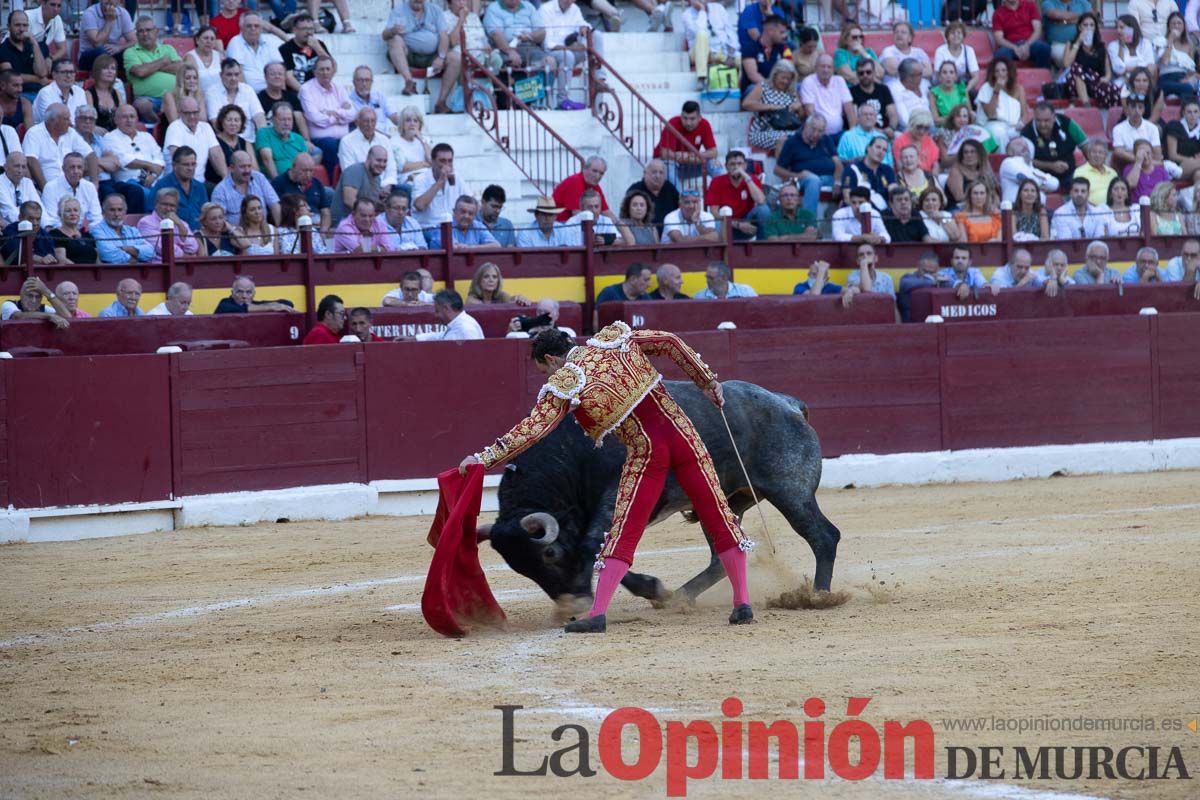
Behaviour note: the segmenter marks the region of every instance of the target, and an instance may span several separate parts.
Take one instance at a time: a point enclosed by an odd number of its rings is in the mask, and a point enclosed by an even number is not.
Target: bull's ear
[[[490,539],[490,533],[492,528],[492,524],[478,525],[476,531],[477,542],[484,541]]]

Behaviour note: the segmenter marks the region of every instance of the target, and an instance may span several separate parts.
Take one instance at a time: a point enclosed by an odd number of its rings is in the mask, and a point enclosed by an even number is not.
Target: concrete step
[[[640,93],[645,94],[649,92],[682,92],[695,94],[697,87],[697,81],[694,72],[662,72],[654,74],[648,73],[627,73],[617,71],[626,80]],[[613,80],[608,83],[618,91],[622,91],[624,87],[617,81]]]
[[[689,68],[688,56],[685,52],[675,50],[665,51],[648,48],[639,50],[624,50],[618,55],[614,53],[605,57],[616,71],[633,83],[633,75],[644,74],[659,75],[666,72],[687,72]]]
[[[634,52],[684,51],[684,37],[681,29],[672,33],[627,32],[603,33],[606,60],[616,65],[616,60],[625,54]],[[641,14],[635,9],[632,14]]]

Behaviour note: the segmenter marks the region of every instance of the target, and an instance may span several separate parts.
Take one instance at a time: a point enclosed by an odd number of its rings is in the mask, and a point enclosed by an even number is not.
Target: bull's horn
[[[539,544],[548,545],[557,539],[559,531],[559,525],[557,521],[552,515],[542,512],[536,512],[524,516],[521,520],[521,525]]]
[[[490,534],[492,526],[491,524],[486,524],[477,526],[476,534],[477,538],[477,542],[484,541],[490,538]]]

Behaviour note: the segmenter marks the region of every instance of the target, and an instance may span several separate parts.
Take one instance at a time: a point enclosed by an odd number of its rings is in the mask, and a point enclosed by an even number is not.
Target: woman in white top
[[[1197,66],[1197,47],[1187,34],[1185,21],[1182,14],[1173,12],[1167,22],[1167,43],[1160,56],[1158,85],[1165,95],[1184,96],[1196,94],[1198,81]]]
[[[1108,44],[1107,49],[1114,80],[1119,85],[1123,85],[1126,73],[1139,66],[1145,67],[1155,74],[1157,70],[1156,54],[1153,45],[1143,37],[1139,24],[1134,16],[1127,14],[1117,17],[1117,39]]]
[[[880,60],[885,72],[884,84],[890,87],[899,82],[898,71],[899,65],[904,59],[911,58],[919,62],[922,68],[923,77],[928,80],[933,76],[933,66],[929,56],[924,50],[913,46],[914,31],[912,26],[906,21],[896,22],[893,28],[893,43],[884,48],[880,56]]]
[[[962,80],[966,82],[968,90],[979,84],[982,75],[974,48],[964,43],[967,32],[966,26],[960,21],[954,21],[947,25],[943,33],[947,42],[936,49],[933,62],[933,70],[939,70],[942,64],[949,61],[954,63]]]
[[[423,117],[420,110],[415,106],[407,106],[400,113],[399,134],[391,138],[392,148],[392,155],[397,165],[397,185],[413,185],[419,177],[431,168],[432,162],[431,146],[421,135],[423,127]]]
[[[239,225],[234,228],[231,238],[234,245],[240,249],[242,255],[248,256],[259,255],[276,255],[279,250],[279,241],[275,227],[267,222],[263,204],[260,198],[254,195],[248,195],[242,201]]]
[[[1110,184],[1107,194],[1107,205],[1102,209],[1105,232],[1104,237],[1120,237],[1140,235],[1140,208],[1133,208],[1129,207],[1130,190],[1128,184],[1124,180],[1114,179]]]
[[[184,59],[194,64],[199,74],[201,94],[206,94],[215,87],[220,86],[220,63],[222,56],[222,49],[220,41],[214,29],[207,25],[199,28],[192,37],[196,48],[184,55]]]
[[[324,254],[330,251],[319,229],[319,220],[315,219],[302,195],[292,193],[283,195],[280,199],[281,211],[281,226],[277,229],[279,244],[279,253],[285,255],[298,254],[302,253],[301,241],[298,222],[299,218],[307,216],[313,221],[312,232],[312,249],[315,254]]]
[[[945,198],[941,191],[935,186],[928,186],[918,197],[919,212],[932,242],[956,242],[960,240],[960,232],[952,214],[945,210]]]
[[[1009,140],[1019,135],[1020,128],[1030,116],[1024,88],[1017,82],[1015,69],[1007,59],[999,58],[989,63],[986,82],[980,88],[976,98],[978,121],[988,129],[996,143],[999,150],[1003,152]]]

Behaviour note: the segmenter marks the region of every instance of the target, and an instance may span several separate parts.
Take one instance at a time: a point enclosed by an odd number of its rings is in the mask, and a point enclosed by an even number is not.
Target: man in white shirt
[[[849,205],[839,208],[832,217],[832,231],[834,240],[841,242],[863,242],[872,244],[890,243],[890,236],[879,212],[870,202],[871,190],[865,186],[854,186],[849,193]],[[864,232],[861,221],[861,214],[869,211],[871,224],[869,232]]]
[[[586,104],[573,101],[568,98],[568,89],[575,64],[584,59],[584,29],[589,28],[574,0],[548,0],[539,7],[537,14],[539,23],[546,31],[541,47],[552,54],[557,67],[555,90],[556,107],[562,110],[578,110],[586,108]],[[595,34],[593,41],[595,47],[602,56],[600,36]]]
[[[104,219],[96,185],[89,180],[84,180],[85,168],[85,160],[83,154],[71,153],[63,160],[62,175],[48,182],[42,194],[44,226],[57,226],[61,224],[58,212],[60,202],[63,198],[72,197],[80,203],[83,219],[89,227]]]
[[[483,332],[477,321],[465,312],[461,295],[452,289],[442,289],[434,295],[434,317],[446,327],[444,331],[421,333],[414,338],[418,341],[471,340],[480,340],[484,338]]]
[[[41,203],[43,210],[42,225],[46,225],[46,209],[33,182],[28,176],[28,158],[19,151],[11,151],[6,159],[4,172],[0,177],[0,217],[4,226],[18,221],[20,206],[25,202],[31,201]]]
[[[152,186],[165,169],[161,150],[150,134],[137,128],[138,113],[132,105],[125,104],[118,107],[114,115],[117,129],[109,132],[103,139],[106,151],[116,156],[119,166],[112,176],[114,182],[140,188],[143,204],[138,208],[134,202],[129,203],[128,213],[141,214],[152,208]],[[136,200],[138,194],[130,192],[130,197]]]
[[[30,38],[47,47],[50,59],[55,60],[68,57],[68,47],[66,43],[65,27],[61,13],[63,0],[43,0],[39,7],[27,11]],[[18,3],[15,7],[20,8]]]
[[[1007,156],[1001,164],[999,171],[1002,202],[1015,203],[1019,186],[1022,181],[1027,179],[1032,180],[1037,184],[1044,200],[1045,193],[1058,191],[1059,182],[1056,177],[1035,167],[1032,163],[1033,145],[1026,139],[1018,137],[1010,140],[1005,148]]]
[[[1113,152],[1112,157],[1112,167],[1119,173],[1135,160],[1134,153],[1134,143],[1140,139],[1148,141],[1152,145],[1154,165],[1163,163],[1163,154],[1159,127],[1144,117],[1147,103],[1146,98],[1140,95],[1130,95],[1124,99],[1125,120],[1115,126],[1112,131]]]
[[[241,33],[233,38],[226,49],[226,57],[236,59],[242,66],[246,82],[257,92],[263,90],[266,86],[264,70],[268,63],[283,63],[279,47],[272,37],[263,37],[263,19],[256,13],[246,13],[241,17],[240,24]]]
[[[731,281],[732,271],[726,263],[721,261],[713,261],[706,267],[706,288],[697,292],[694,299],[728,299],[757,297],[756,291],[747,284],[740,284]]]
[[[856,249],[856,268],[848,274],[845,286],[842,291],[843,304],[848,306],[858,294],[870,292],[896,296],[894,281],[889,274],[880,270],[874,246],[870,243],[864,241]]]
[[[372,146],[381,146],[390,153],[392,148],[391,139],[377,129],[378,116],[374,108],[365,106],[358,110],[356,117],[356,128],[340,140],[338,151],[339,164],[344,171],[354,164],[366,161],[368,153]],[[395,159],[389,158],[387,165],[381,177],[381,184],[386,187],[394,185],[397,179]]]
[[[381,305],[385,307],[398,307],[428,304],[432,303],[435,295],[422,289],[422,278],[419,272],[411,270],[403,274],[397,289],[390,290],[382,299]]]
[[[856,112],[849,89],[844,78],[834,73],[833,58],[828,54],[820,54],[817,59],[815,71],[801,82],[799,89],[800,98],[805,107],[806,115],[819,114],[826,120],[826,134],[836,137],[841,132],[856,125]]]
[[[234,59],[226,57],[221,63],[221,83],[205,93],[205,104],[212,122],[225,105],[232,104],[240,107],[247,117],[246,125],[241,134],[242,138],[254,143],[259,128],[266,126],[265,113],[255,90],[248,84],[243,82],[243,73],[241,65]]]
[[[1089,202],[1090,182],[1085,178],[1077,177],[1072,180],[1068,201],[1063,203],[1051,216],[1051,237],[1056,240],[1071,239],[1089,239],[1104,238],[1106,231],[1103,207],[1093,205]]]
[[[190,309],[192,299],[192,287],[184,282],[178,282],[173,284],[168,288],[165,300],[146,313],[152,316],[159,315],[182,316],[194,314]]]
[[[619,235],[615,221],[615,216],[611,210],[601,211],[602,201],[598,192],[593,189],[588,189],[583,192],[580,201],[581,211],[567,220],[568,235],[571,239],[571,246],[582,246],[582,223],[586,213],[593,222],[593,236],[597,246],[612,245]]]
[[[170,162],[174,151],[181,146],[191,147],[196,152],[197,166],[197,174],[204,176],[207,162],[214,149],[219,149],[219,144],[210,124],[200,118],[199,105],[195,98],[185,97],[179,102],[180,116],[168,126],[164,139],[163,156],[165,162]]]
[[[438,143],[431,150],[433,162],[429,171],[421,174],[414,183],[412,191],[413,215],[422,228],[435,228],[444,220],[452,218],[454,204],[458,196],[470,193],[459,183],[454,170],[454,151],[448,143]]]
[[[32,105],[34,123],[43,123],[49,105],[60,103],[66,106],[73,121],[76,109],[88,104],[88,100],[82,88],[76,84],[76,66],[68,59],[61,59],[54,62],[51,69],[52,82],[43,87],[37,94]]]
[[[703,209],[700,193],[697,189],[685,189],[680,195],[680,207],[666,215],[663,224],[662,243],[680,243],[690,241],[719,241],[720,235],[715,217]]]
[[[84,154],[92,152],[90,146],[71,126],[71,116],[66,106],[58,102],[48,107],[44,122],[34,126],[27,132],[22,146],[25,154],[29,157],[29,170],[35,184],[41,187],[61,174],[63,157],[72,152]]]
[[[917,110],[928,110],[928,82],[924,79],[921,65],[916,59],[906,58],[900,62],[898,70],[899,83],[892,88],[895,105],[899,122],[900,130],[907,130],[910,114]]]
[[[1013,252],[1010,262],[1006,265],[998,268],[994,271],[991,281],[991,288],[996,289],[1026,286],[1041,287],[1044,283],[1043,278],[1032,270],[1032,257],[1028,250],[1020,248]]]

